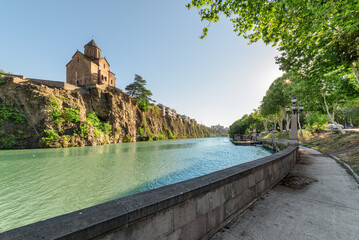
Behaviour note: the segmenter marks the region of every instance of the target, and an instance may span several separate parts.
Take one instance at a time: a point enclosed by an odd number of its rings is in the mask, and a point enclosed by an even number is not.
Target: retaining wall
[[[291,146],[275,154],[250,162],[242,164],[189,180],[169,185],[122,198],[75,212],[32,224],[0,234],[0,239],[4,240],[13,239],[98,239],[187,239],[207,239],[235,218],[269,189],[284,177],[295,163],[297,158],[297,147]]]
[[[270,138],[266,139],[262,138],[258,138],[258,141],[262,143],[263,147],[269,148],[275,150],[277,152],[278,152],[286,148],[290,145],[290,141],[289,140],[281,139],[272,139]]]

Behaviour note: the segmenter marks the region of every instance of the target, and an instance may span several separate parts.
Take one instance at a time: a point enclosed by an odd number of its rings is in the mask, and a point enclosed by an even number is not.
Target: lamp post
[[[293,96],[291,100],[292,104],[292,116],[291,133],[291,139],[290,137],[291,144],[297,144],[299,143],[298,139],[298,135],[297,130],[298,132],[297,123],[297,116],[298,108],[301,112],[304,108],[305,107],[301,104],[300,103],[299,107],[296,105],[297,101],[298,100],[294,97]],[[288,114],[290,110],[290,107],[288,106],[284,109],[286,109],[287,113]]]

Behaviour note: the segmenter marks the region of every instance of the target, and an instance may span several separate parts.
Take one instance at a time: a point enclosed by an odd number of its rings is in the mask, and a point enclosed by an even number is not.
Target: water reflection
[[[244,147],[234,146],[225,138],[166,141],[139,143],[131,143],[79,148],[0,151],[0,232],[23,225],[84,208],[123,196],[181,181],[272,154],[268,150],[249,146]]]

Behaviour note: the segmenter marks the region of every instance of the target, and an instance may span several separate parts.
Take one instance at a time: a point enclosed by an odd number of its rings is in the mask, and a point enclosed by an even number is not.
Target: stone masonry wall
[[[0,238],[4,240],[11,239],[98,239],[184,239],[188,240],[195,239],[207,239],[239,215],[286,175],[295,163],[297,159],[297,147],[291,146],[275,154],[250,162],[232,167],[203,176],[125,197],[99,205],[22,227],[0,234]]]

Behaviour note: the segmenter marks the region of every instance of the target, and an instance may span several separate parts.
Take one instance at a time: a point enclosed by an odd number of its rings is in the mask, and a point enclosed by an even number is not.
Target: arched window
[[[104,80],[104,76],[102,75],[101,79]]]

